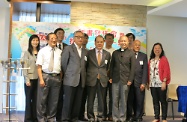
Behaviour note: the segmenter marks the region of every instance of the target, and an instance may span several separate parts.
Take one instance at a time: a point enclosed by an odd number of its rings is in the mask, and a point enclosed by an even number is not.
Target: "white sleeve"
[[[42,52],[44,51],[40,50],[38,53],[36,63],[36,65],[43,65],[43,53]]]

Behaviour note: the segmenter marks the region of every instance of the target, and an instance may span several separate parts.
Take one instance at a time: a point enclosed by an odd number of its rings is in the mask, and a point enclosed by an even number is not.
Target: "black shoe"
[[[130,118],[131,119],[126,120],[126,122],[134,122],[134,119]]]
[[[89,120],[88,118],[88,122],[94,122],[95,121],[94,118],[90,118]]]
[[[187,120],[187,119],[183,119],[182,122],[186,122]]]
[[[136,122],[140,122],[144,119],[137,119]]]
[[[88,119],[84,118],[79,118],[80,121],[88,121]]]

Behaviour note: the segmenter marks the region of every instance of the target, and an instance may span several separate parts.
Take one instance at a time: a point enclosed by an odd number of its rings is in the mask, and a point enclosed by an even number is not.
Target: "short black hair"
[[[88,34],[84,33],[84,38],[85,36],[88,40],[89,38]]]
[[[162,51],[159,57],[160,58],[163,56],[165,56],[165,52],[164,51],[161,43],[158,42],[154,44],[152,48],[152,49],[150,56],[150,60],[154,58],[155,58],[154,48],[157,44],[158,45],[161,47]]]
[[[63,31],[65,33],[64,29],[60,28],[58,28],[54,31],[55,35],[58,31]]]
[[[38,46],[37,47],[37,51],[39,51],[40,47],[40,41],[39,37],[35,34],[34,34],[30,36],[28,46],[28,51],[32,56],[33,54],[33,48],[31,43],[34,38],[37,38],[39,42]]]
[[[133,38],[133,42],[135,39],[135,35],[132,33],[127,33],[126,35],[127,37],[132,36]]]
[[[107,36],[111,36],[114,40],[114,34],[108,33],[104,36],[104,38],[105,40]]]

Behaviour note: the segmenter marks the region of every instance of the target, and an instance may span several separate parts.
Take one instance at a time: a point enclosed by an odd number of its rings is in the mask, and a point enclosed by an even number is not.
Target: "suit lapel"
[[[137,60],[140,61],[141,57],[141,53],[139,52],[138,51]]]
[[[102,52],[102,59],[100,65],[100,66],[106,63],[105,62],[106,53],[103,49]]]
[[[78,59],[79,58],[80,60],[80,56],[79,55],[76,47],[75,44],[72,45],[73,51],[76,55]]]
[[[98,65],[98,61],[97,60],[95,48],[91,51],[91,58],[95,64],[97,67]]]

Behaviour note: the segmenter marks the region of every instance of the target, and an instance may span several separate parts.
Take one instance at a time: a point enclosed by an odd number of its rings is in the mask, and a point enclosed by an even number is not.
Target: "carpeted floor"
[[[23,122],[24,116],[24,114],[22,114],[18,113],[20,114],[15,114],[11,115],[12,120],[13,119],[16,119],[18,121],[13,120],[15,121],[9,121],[12,122]],[[178,117],[174,119],[176,120],[174,120],[173,121],[171,117],[168,117],[168,122],[182,122],[182,117]],[[143,122],[151,122],[154,118],[155,117],[148,116],[144,116],[143,118]],[[3,119],[8,118],[8,115],[2,114],[0,114],[0,122],[8,122]]]

